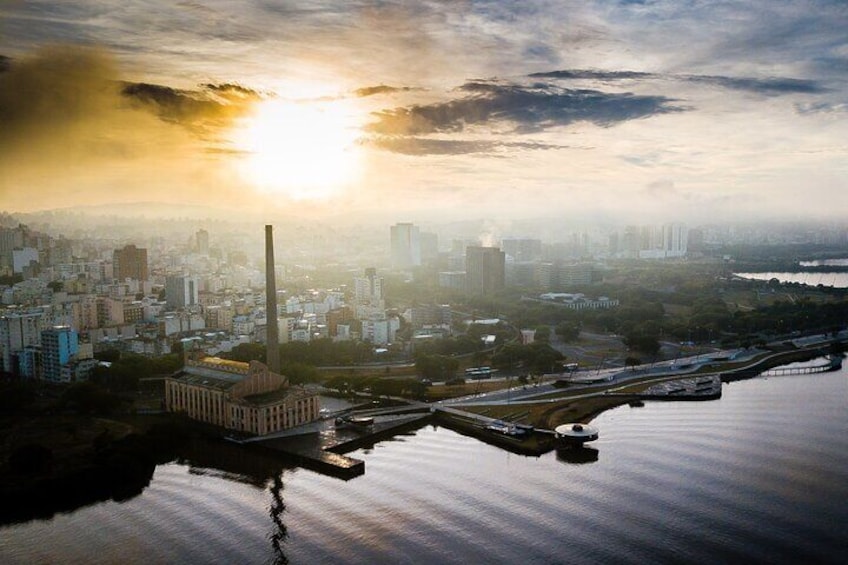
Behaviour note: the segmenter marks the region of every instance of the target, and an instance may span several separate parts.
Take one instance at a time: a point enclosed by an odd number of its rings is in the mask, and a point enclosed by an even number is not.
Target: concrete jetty
[[[427,413],[422,413],[385,416],[375,418],[374,425],[361,429],[353,428],[335,429],[333,418],[311,423],[299,430],[295,429],[284,435],[279,434],[272,437],[264,437],[252,438],[245,443],[256,447],[281,453],[306,468],[325,474],[348,480],[365,473],[365,465],[363,461],[343,454],[364,447],[369,447],[382,440],[391,437],[408,429],[419,427],[431,414]]]

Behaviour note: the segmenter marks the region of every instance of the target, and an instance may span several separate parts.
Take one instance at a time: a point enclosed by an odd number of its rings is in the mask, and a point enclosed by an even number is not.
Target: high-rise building
[[[421,245],[419,228],[411,223],[399,223],[390,227],[391,245],[391,258],[393,267],[402,269],[421,265]]]
[[[198,285],[197,281],[194,277],[181,275],[179,276],[167,276],[165,288],[167,304],[169,308],[176,309],[182,309],[192,305],[198,304],[199,300],[198,295]]]
[[[54,382],[63,382],[63,368],[69,365],[76,357],[79,351],[78,333],[67,326],[56,326],[41,332],[42,348],[41,352],[42,366],[42,379]]]
[[[365,276],[354,278],[354,317],[357,319],[380,319],[385,318],[385,305],[384,282],[382,277],[377,276],[376,269],[368,267],[365,271]]]
[[[147,249],[139,248],[131,244],[113,252],[113,263],[114,277],[119,280],[132,279],[143,281],[148,279]]]
[[[430,262],[438,258],[439,251],[438,248],[438,235],[430,232],[420,232],[420,241],[421,259],[422,263]]]
[[[540,239],[522,238],[503,238],[501,246],[505,254],[511,257],[516,262],[536,261],[540,259],[542,255],[542,243]]]
[[[39,313],[13,313],[0,316],[0,359],[2,359],[2,371],[9,373],[14,373],[16,366],[15,356],[27,347],[40,345],[41,320],[43,315],[40,311]]]
[[[466,289],[468,293],[477,296],[486,296],[505,287],[505,253],[498,248],[492,247],[469,246],[466,250]]]
[[[209,232],[203,229],[201,229],[196,232],[195,238],[196,242],[196,250],[198,254],[205,255],[209,255]]]
[[[677,223],[664,224],[662,228],[663,240],[662,245],[667,257],[681,257],[687,254],[687,237],[688,233],[685,225]]]

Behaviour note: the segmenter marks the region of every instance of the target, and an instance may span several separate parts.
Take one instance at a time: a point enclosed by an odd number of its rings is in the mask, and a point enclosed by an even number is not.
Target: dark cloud
[[[8,70],[11,66],[11,59],[8,57],[1,55],[0,56],[0,72],[4,72]]]
[[[478,153],[496,154],[500,149],[515,149],[538,150],[561,149],[567,146],[532,142],[513,142],[434,139],[415,137],[380,136],[364,142],[375,147],[396,153],[419,156],[430,155],[464,155]]]
[[[610,71],[575,69],[571,70],[561,70],[546,72],[533,73],[527,76],[534,78],[565,79],[613,80],[651,78],[658,76],[652,73],[632,71]]]
[[[532,78],[540,78],[566,80],[593,80],[604,81],[650,79],[658,79],[675,80],[692,83],[699,83],[731,89],[758,93],[764,95],[799,94],[819,94],[829,91],[818,81],[814,80],[783,77],[768,77],[764,78],[746,77],[735,77],[715,75],[677,74],[664,74],[630,71],[613,71],[574,69],[534,73],[527,75]]]
[[[50,129],[58,130],[99,113],[100,109],[112,99],[116,89],[115,83],[111,80],[114,70],[111,60],[99,51],[80,48],[51,48],[42,48],[34,56],[14,61],[0,77],[0,127],[3,131],[2,139],[8,143],[32,133],[47,134]]]
[[[376,113],[377,121],[366,126],[370,132],[385,135],[419,135],[463,131],[467,126],[482,125],[498,126],[511,125],[516,133],[529,133],[583,121],[606,127],[617,123],[682,110],[670,104],[674,100],[662,96],[636,95],[629,93],[608,93],[595,90],[572,90],[543,85],[532,88],[509,84],[475,81],[459,87],[460,92],[471,92],[471,96],[446,102],[392,109]]]
[[[819,94],[829,91],[817,81],[811,80],[779,77],[759,78],[698,75],[685,75],[679,78],[685,81],[715,85],[731,89],[747,91],[767,95],[774,95],[798,93],[803,94]]]
[[[129,83],[122,88],[121,94],[138,106],[154,113],[162,120],[194,128],[225,125],[233,119],[243,114],[251,102],[261,99],[260,95],[253,90],[234,84],[204,85],[204,90],[180,90],[165,86],[145,83]],[[217,95],[213,98],[209,93]]]
[[[373,95],[400,92],[407,92],[420,89],[418,89],[411,87],[394,87],[386,85],[380,85],[376,86],[365,87],[354,90],[354,94],[358,97],[367,97]]]

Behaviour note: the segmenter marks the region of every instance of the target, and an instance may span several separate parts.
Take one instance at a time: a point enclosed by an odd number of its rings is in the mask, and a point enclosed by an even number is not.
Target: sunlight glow
[[[233,134],[236,149],[246,153],[239,166],[244,177],[260,191],[285,196],[297,200],[313,200],[330,198],[354,181],[358,175],[360,156],[356,143],[358,132],[354,109],[344,100],[298,103],[272,98],[261,103],[253,114],[244,120]]]

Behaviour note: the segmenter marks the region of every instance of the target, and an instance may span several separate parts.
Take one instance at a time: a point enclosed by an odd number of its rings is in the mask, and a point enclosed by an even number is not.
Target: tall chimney
[[[265,225],[266,274],[266,312],[267,326],[266,337],[267,365],[270,371],[277,374],[280,372],[279,346],[276,289],[273,232],[273,225]]]

